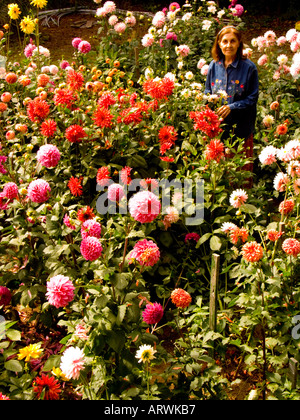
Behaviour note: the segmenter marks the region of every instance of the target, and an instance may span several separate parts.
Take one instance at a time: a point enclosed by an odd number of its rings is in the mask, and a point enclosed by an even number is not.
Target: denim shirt
[[[257,68],[253,62],[248,59],[235,58],[237,59],[225,69],[224,59],[219,61],[212,61],[209,66],[205,88],[205,93],[215,94],[220,90],[226,91],[228,95],[227,102],[231,110],[230,115],[223,121],[226,123],[225,130],[228,133],[234,131],[235,136],[246,139],[254,132],[256,116],[256,109],[258,98],[259,85]]]

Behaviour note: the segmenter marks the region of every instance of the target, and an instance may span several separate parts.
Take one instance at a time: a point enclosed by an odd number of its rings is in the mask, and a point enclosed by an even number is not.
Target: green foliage
[[[198,129],[191,116],[192,111],[203,111],[202,118],[219,105],[204,94],[205,71],[196,68],[201,57],[208,63],[215,34],[226,22],[243,26],[241,20],[218,8],[213,13],[209,3],[201,2],[201,10],[195,5],[177,12],[176,19],[167,20],[162,30],[152,29],[153,45],[143,48],[137,28],[128,26],[121,36],[108,24],[107,17],[99,19],[99,34],[105,31],[97,50],[90,54],[74,53],[73,77],[80,83],[71,91],[72,79],[67,70],[50,71],[51,58],[40,56],[36,70],[29,70],[29,85],[0,79],[0,92],[10,92],[12,98],[0,115],[1,156],[5,156],[1,173],[2,190],[8,182],[14,182],[19,190],[13,200],[1,195],[0,260],[0,285],[12,291],[12,302],[0,308],[5,319],[0,325],[0,391],[12,399],[44,399],[46,390],[40,396],[33,385],[42,372],[57,380],[62,390],[60,398],[107,399],[200,399],[231,399],[234,385],[245,380],[261,399],[297,399],[300,393],[292,388],[287,366],[291,356],[298,360],[298,341],[292,336],[293,318],[299,312],[299,255],[290,255],[282,247],[283,240],[299,238],[299,187],[286,159],[277,159],[273,165],[262,165],[258,157],[267,144],[279,149],[298,137],[299,82],[289,74],[282,74],[275,82],[273,75],[278,69],[277,56],[287,51],[274,45],[263,50],[269,57],[267,67],[259,67],[261,86],[255,142],[255,173],[244,170],[250,159],[244,157],[242,140],[232,138],[222,140],[222,151],[211,159],[207,153],[212,140],[204,129]],[[128,200],[146,186],[149,179],[169,181],[165,190],[152,188],[161,201],[169,193],[168,211],[162,212],[150,222],[140,223],[128,210]],[[101,255],[87,260],[83,254],[83,221],[91,218],[101,225]],[[214,252],[221,256],[216,330],[211,329],[209,319],[211,260]],[[47,293],[50,280],[56,276],[66,276],[74,287],[74,294],[67,304],[54,306]],[[68,379],[59,370],[64,351],[70,348],[82,349],[85,363],[79,375]],[[102,185],[99,172],[107,168],[110,179],[123,187],[126,197],[116,202],[107,198],[107,185]],[[57,146],[61,159],[49,168],[37,160],[39,149],[46,144]],[[42,178],[51,188],[50,195],[40,202],[33,201],[28,193],[30,182]],[[152,241],[159,248],[159,257],[153,264],[148,249],[140,261],[132,252],[142,240]],[[165,313],[159,322],[148,325],[143,314],[147,304],[160,303]],[[37,95],[50,106],[48,114],[34,119],[30,109]],[[183,288],[191,297],[192,303],[180,309],[172,297],[172,291]],[[167,81],[171,91],[159,97],[147,90],[147,83]],[[262,254],[255,262],[246,258],[244,245],[254,241],[261,246]],[[86,136],[72,142],[68,140],[67,130],[74,125],[84,128]],[[26,59],[18,67],[8,62],[7,70],[23,77],[32,60]],[[278,171],[290,172],[285,188],[274,189],[273,182]],[[19,354],[32,344],[41,344],[41,351],[24,360]],[[164,152],[161,131],[167,127],[175,137]],[[110,114],[111,122],[96,116],[100,105],[105,99],[112,102],[104,106]],[[57,125],[51,136],[46,136],[41,123],[51,118]],[[187,223],[196,208],[205,216],[194,226]],[[238,204],[232,195],[238,189],[244,189],[248,197]],[[198,201],[196,183],[204,179],[203,203]],[[291,212],[278,212],[278,205],[293,199]],[[191,53],[180,59],[177,47],[188,44]],[[152,356],[148,361],[137,355],[145,345]],[[159,40],[172,30],[178,35],[177,40]],[[285,233],[273,241],[268,235],[271,229]],[[263,120],[270,113],[274,118],[274,124],[266,128]],[[287,124],[288,133],[278,135],[278,124]],[[57,99],[65,91],[69,94],[66,106]],[[49,82],[41,86],[41,71],[49,75]],[[279,108],[271,111],[270,106],[280,94]],[[77,178],[77,192],[70,187],[71,178]],[[185,189],[178,192],[172,183],[177,180]],[[251,176],[254,182],[253,187],[245,188]],[[26,323],[22,322],[23,311],[29,313]],[[230,363],[236,363],[234,370],[226,371]],[[147,20],[142,37],[151,24]],[[100,213],[100,202],[107,211]],[[299,155],[293,159],[299,163]]]

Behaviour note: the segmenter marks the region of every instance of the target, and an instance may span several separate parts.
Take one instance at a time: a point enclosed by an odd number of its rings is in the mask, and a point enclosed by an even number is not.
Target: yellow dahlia
[[[29,34],[33,33],[35,28],[35,21],[28,16],[26,17],[24,17],[20,23],[20,25],[21,29],[24,33]]]
[[[47,0],[32,0],[30,1],[31,5],[32,5],[36,7],[41,9],[44,8],[47,4]]]
[[[40,356],[43,350],[39,347],[41,347],[41,344],[37,343],[35,344],[31,344],[19,350],[18,356],[18,360],[22,360],[24,357],[26,362],[30,361],[31,358],[38,359]]]
[[[20,14],[21,14],[21,10],[19,8],[18,4],[14,3],[8,5],[8,14],[11,19],[14,20],[18,19]]]

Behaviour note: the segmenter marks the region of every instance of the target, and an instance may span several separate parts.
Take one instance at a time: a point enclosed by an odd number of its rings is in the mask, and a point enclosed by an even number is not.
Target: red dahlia
[[[55,121],[51,119],[47,119],[49,120],[45,120],[41,125],[40,130],[42,135],[46,137],[51,137],[55,134],[57,127],[57,125]]]
[[[45,100],[41,100],[40,98],[35,98],[35,99],[29,102],[27,108],[27,114],[31,121],[35,122],[39,122],[47,117],[48,113],[49,115],[50,108],[48,104]]]
[[[218,115],[207,106],[201,111],[194,111],[190,112],[190,117],[194,122],[194,129],[204,132],[207,136],[211,138],[215,137],[223,131],[220,127],[221,122],[219,119]]]
[[[87,135],[83,128],[80,126],[76,124],[75,124],[68,127],[65,132],[65,135],[68,141],[72,143],[80,143],[83,139],[83,138],[87,137]]]
[[[78,178],[74,177],[71,177],[68,183],[68,186],[73,196],[81,196],[83,193],[83,189],[81,184],[82,180],[82,177]]]
[[[105,186],[109,184],[110,174],[109,168],[104,166],[100,168],[99,167],[96,177],[97,184],[102,185],[100,186]]]
[[[37,395],[39,399],[43,393],[43,399],[46,400],[58,400],[59,398],[59,393],[61,392],[60,385],[57,379],[52,376],[48,376],[48,375],[42,373],[41,377],[36,377],[33,383],[33,390]]]
[[[103,107],[98,105],[98,106],[93,115],[93,119],[96,125],[102,128],[107,127],[109,127],[108,128],[112,126],[113,115],[111,114],[109,110]]]
[[[80,90],[80,89],[83,85],[84,81],[84,77],[83,76],[80,72],[76,72],[75,70],[71,69],[68,71],[67,78],[67,82],[70,90],[73,91]]]
[[[88,206],[84,207],[86,208],[82,208],[78,210],[77,215],[78,220],[83,223],[83,222],[87,220],[92,219],[95,217],[95,214],[93,213],[93,209]]]
[[[211,161],[209,160],[214,160],[217,162],[219,162],[224,155],[224,144],[218,139],[214,139],[210,141],[210,142],[206,147],[205,152],[204,150],[204,155],[206,159],[206,160]]]
[[[56,106],[60,105],[65,106],[70,109],[71,109],[74,103],[78,98],[77,94],[72,91],[69,89],[63,88],[65,89],[57,89],[53,98],[54,102]]]

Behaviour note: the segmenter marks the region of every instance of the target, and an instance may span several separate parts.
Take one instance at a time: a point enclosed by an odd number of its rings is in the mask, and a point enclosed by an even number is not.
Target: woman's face
[[[219,42],[219,46],[221,50],[225,57],[226,58],[231,58],[229,59],[235,58],[240,44],[238,39],[235,34],[231,33],[226,33],[228,34],[223,35],[220,41]]]

